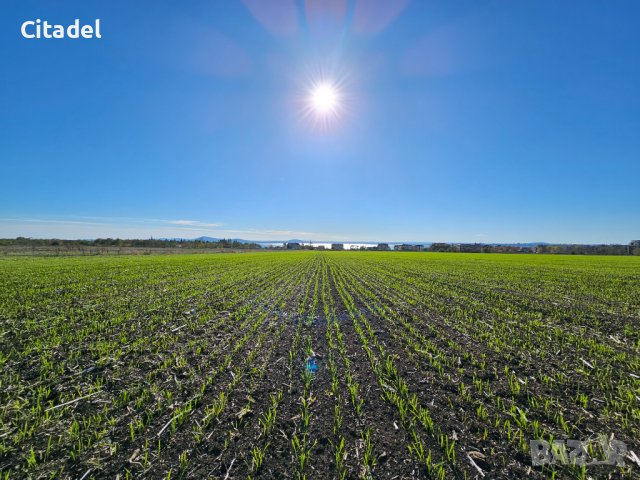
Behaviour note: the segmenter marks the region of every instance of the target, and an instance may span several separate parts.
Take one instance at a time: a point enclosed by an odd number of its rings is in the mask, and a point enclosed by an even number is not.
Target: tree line
[[[39,239],[28,238],[24,237],[18,237],[14,239],[0,239],[0,246],[48,247],[130,247],[153,248],[181,248],[204,249],[218,249],[222,248],[239,249],[258,249],[262,247],[256,243],[246,243],[231,239],[221,239],[217,241],[190,240],[180,239],[130,239],[108,238],[101,238],[90,240]]]

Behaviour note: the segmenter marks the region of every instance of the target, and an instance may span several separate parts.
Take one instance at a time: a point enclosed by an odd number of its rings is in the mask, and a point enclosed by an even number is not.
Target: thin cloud
[[[195,220],[173,220],[121,217],[92,217],[75,216],[66,218],[38,218],[26,217],[0,218],[0,222],[21,223],[44,223],[61,224],[84,225],[99,225],[122,224],[156,224],[160,225],[164,224],[182,226],[207,227],[219,227],[225,225],[221,223],[212,223]]]
[[[224,225],[221,223],[207,223],[199,221],[193,220],[172,220],[166,222],[173,225],[195,226],[200,227],[219,227]]]
[[[83,225],[102,225],[105,223],[99,222],[95,222],[72,220],[52,219],[48,219],[40,218],[42,219],[32,218],[0,218],[0,222],[14,223],[35,224],[39,223],[50,224],[60,224]]]
[[[0,218],[0,238],[12,238],[19,237],[75,239],[104,238],[194,238],[200,236],[208,236],[220,238],[242,238],[249,240],[279,241],[295,238],[341,241],[345,238],[324,233],[272,228],[261,229],[247,228],[220,228],[225,224],[219,223],[210,223],[197,220],[183,219],[171,220],[119,217],[26,218]]]

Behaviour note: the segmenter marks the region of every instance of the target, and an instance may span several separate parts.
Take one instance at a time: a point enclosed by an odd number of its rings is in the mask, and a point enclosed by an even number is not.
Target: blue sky
[[[551,2],[372,0],[130,2],[5,0],[0,9],[0,237],[28,236],[69,238],[116,237],[228,236],[264,240],[299,238],[312,240],[625,243],[640,236],[640,31],[638,2],[565,1]],[[22,22],[37,18],[60,24],[101,19],[102,39],[28,40],[19,35]],[[305,117],[310,86],[321,78],[339,85],[341,113],[322,129]]]

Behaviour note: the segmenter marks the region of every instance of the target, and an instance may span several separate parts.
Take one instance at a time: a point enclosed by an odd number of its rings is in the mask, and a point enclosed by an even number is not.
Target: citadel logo
[[[93,24],[88,24],[80,25],[80,20],[76,18],[73,23],[67,26],[56,24],[51,24],[45,20],[36,19],[35,21],[31,20],[23,22],[21,28],[21,33],[24,38],[31,39],[39,39],[43,38],[48,39],[52,38],[57,39],[69,38],[73,39],[84,38],[102,38],[100,27],[100,19],[96,19]]]

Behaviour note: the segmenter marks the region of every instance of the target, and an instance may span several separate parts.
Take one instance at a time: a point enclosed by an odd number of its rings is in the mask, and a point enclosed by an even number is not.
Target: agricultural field
[[[0,479],[26,478],[121,479],[137,478],[294,479],[385,479],[640,478],[640,385],[640,258],[363,252],[276,252],[224,255],[64,258],[0,258]],[[529,440],[589,439],[601,434],[625,443],[624,466],[532,465]]]

